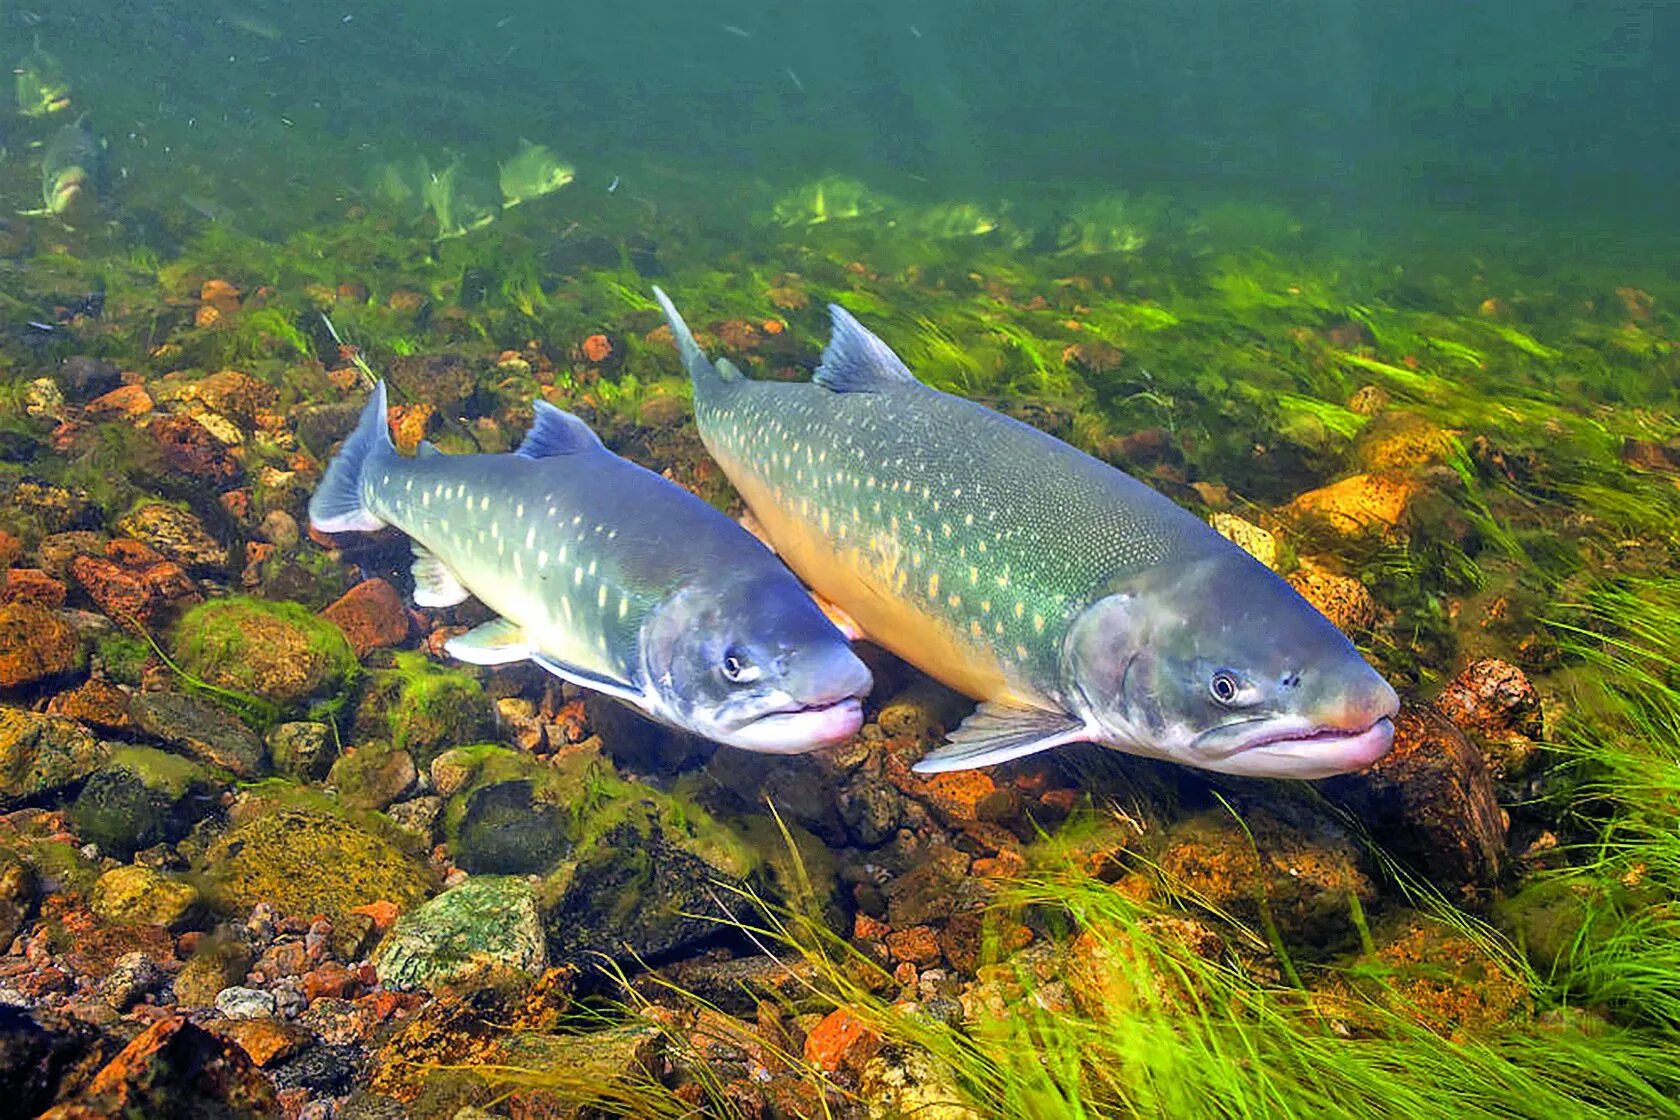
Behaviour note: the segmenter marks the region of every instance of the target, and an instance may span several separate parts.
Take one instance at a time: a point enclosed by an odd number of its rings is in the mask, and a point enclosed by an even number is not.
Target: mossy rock
[[[336,759],[338,751],[331,725],[314,721],[285,722],[271,729],[266,738],[272,765],[278,773],[297,781],[318,781],[326,777]]]
[[[34,910],[39,887],[35,871],[25,859],[10,851],[0,848],[0,943],[9,945],[12,939],[23,930]]]
[[[109,761],[89,778],[70,809],[70,816],[79,837],[97,843],[102,850],[125,858],[152,845],[177,841],[215,807],[216,782],[206,768],[186,758],[148,747],[122,747],[113,752]]]
[[[215,935],[206,938],[176,976],[173,987],[178,1003],[185,1008],[208,1008],[213,1006],[218,993],[227,987],[243,982],[252,960],[251,952],[243,942],[233,937]]]
[[[190,883],[167,876],[157,870],[141,865],[125,865],[114,868],[100,876],[93,888],[91,906],[94,913],[105,920],[120,924],[158,925],[174,929],[186,925],[199,909],[200,894]]]
[[[546,964],[545,941],[532,886],[522,877],[484,876],[472,878],[400,918],[380,946],[373,959],[383,985],[401,989],[434,989],[443,985],[462,985],[475,977],[510,968],[536,977]]]
[[[376,742],[341,755],[332,766],[327,783],[337,790],[341,802],[350,808],[368,810],[385,810],[415,785],[418,775],[412,756],[405,750],[383,743]]]
[[[494,732],[494,711],[479,682],[469,674],[433,664],[423,653],[409,651],[397,654],[392,668],[375,671],[356,714],[355,731],[357,739],[384,739],[400,749],[408,750],[422,769],[429,766],[433,758],[450,747],[481,742]]]
[[[474,874],[539,874],[551,869],[570,852],[576,836],[579,807],[585,793],[577,764],[560,767],[547,765],[528,755],[499,746],[483,744],[446,751],[432,762],[434,785],[450,794],[441,817],[446,841],[457,865]]]
[[[16,707],[0,706],[0,812],[80,783],[102,765],[110,753],[108,745],[96,739],[77,721],[60,716],[43,714]]]
[[[310,700],[331,700],[344,691],[358,671],[358,663],[350,644],[338,627],[295,603],[274,603],[244,597],[202,603],[185,614],[175,628],[174,656],[183,671],[214,687],[258,698],[282,712],[297,712]]]
[[[342,818],[326,813],[295,809],[277,809],[234,828],[211,846],[203,860],[202,875],[208,898],[222,911],[238,916],[259,902],[268,902],[284,914],[307,916],[318,913],[341,918],[355,908],[386,900],[405,910],[425,899],[433,882],[423,864],[383,837]]]

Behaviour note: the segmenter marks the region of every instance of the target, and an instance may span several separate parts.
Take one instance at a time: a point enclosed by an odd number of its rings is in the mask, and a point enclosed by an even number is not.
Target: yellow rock
[[[1319,522],[1343,537],[1360,537],[1368,534],[1389,535],[1398,527],[1419,485],[1414,481],[1398,474],[1358,474],[1300,495],[1283,512],[1295,518]]]
[[[1345,633],[1353,633],[1369,629],[1377,621],[1378,607],[1369,589],[1358,579],[1337,574],[1310,559],[1302,558],[1298,568],[1288,576],[1288,582],[1309,602]]]
[[[1430,423],[1417,416],[1400,414],[1391,420],[1385,417],[1367,426],[1356,443],[1355,454],[1358,461],[1369,470],[1378,471],[1403,469],[1447,462],[1457,448],[1455,433]]]
[[[91,908],[97,916],[115,923],[176,927],[184,923],[200,903],[198,891],[189,883],[170,878],[151,868],[139,865],[129,865],[111,869],[99,878],[93,887]]]
[[[1209,517],[1209,524],[1223,536],[1234,543],[1270,569],[1276,570],[1278,550],[1276,539],[1270,532],[1242,518],[1230,513],[1216,512]]]

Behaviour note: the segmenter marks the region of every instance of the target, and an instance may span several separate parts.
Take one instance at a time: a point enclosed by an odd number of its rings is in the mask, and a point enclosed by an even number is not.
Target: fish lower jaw
[[[855,735],[862,725],[862,703],[857,697],[848,697],[833,704],[768,714],[715,738],[720,742],[736,747],[765,753],[800,754],[839,744]]]
[[[1319,779],[1365,769],[1386,755],[1392,746],[1395,727],[1391,718],[1383,717],[1364,729],[1327,728],[1308,732],[1289,732],[1256,741],[1206,767],[1226,773],[1250,776]]]

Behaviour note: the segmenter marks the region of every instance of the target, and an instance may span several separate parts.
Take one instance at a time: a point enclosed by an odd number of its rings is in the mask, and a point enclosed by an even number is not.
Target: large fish
[[[1275,574],[1149,486],[1027,425],[919,383],[893,351],[840,307],[831,307],[833,335],[811,384],[749,382],[726,360],[708,362],[670,300],[656,288],[691,379],[700,434],[785,562],[871,639],[982,705],[915,769],[926,773],[988,765],[1080,740],[1224,773],[1314,778],[1359,769],[1387,753],[1392,741],[1397,695],[1332,624]]]
[[[100,191],[104,180],[104,145],[88,125],[85,117],[56,130],[44,151],[42,163],[42,189],[44,209],[32,213],[53,215],[72,227],[88,224],[96,217]]]
[[[794,576],[741,526],[675,484],[608,451],[583,421],[544,402],[536,401],[534,426],[516,453],[496,455],[444,455],[424,443],[418,457],[399,456],[389,436],[385,384],[378,382],[357,426],[329,466],[310,504],[310,523],[322,532],[370,531],[393,524],[413,539],[416,604],[448,607],[473,595],[501,616],[445,643],[445,652],[469,663],[492,665],[529,659],[561,678],[617,698],[662,722],[735,747],[791,754],[843,741],[858,729],[871,674]]]

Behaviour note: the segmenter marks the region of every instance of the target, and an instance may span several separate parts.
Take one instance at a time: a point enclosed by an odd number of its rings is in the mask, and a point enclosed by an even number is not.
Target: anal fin
[[[457,605],[470,597],[470,593],[458,580],[442,561],[429,551],[417,544],[413,545],[414,559],[411,571],[415,582],[414,601],[416,605],[431,608],[439,608]]]
[[[486,666],[502,665],[530,659],[532,651],[523,629],[517,624],[507,619],[497,618],[446,641],[443,648],[448,655],[470,664]]]
[[[914,772],[925,774],[946,772],[992,765],[1089,738],[1089,732],[1084,723],[1064,713],[989,701],[981,704],[949,737],[947,743],[931,751],[912,767]]]

